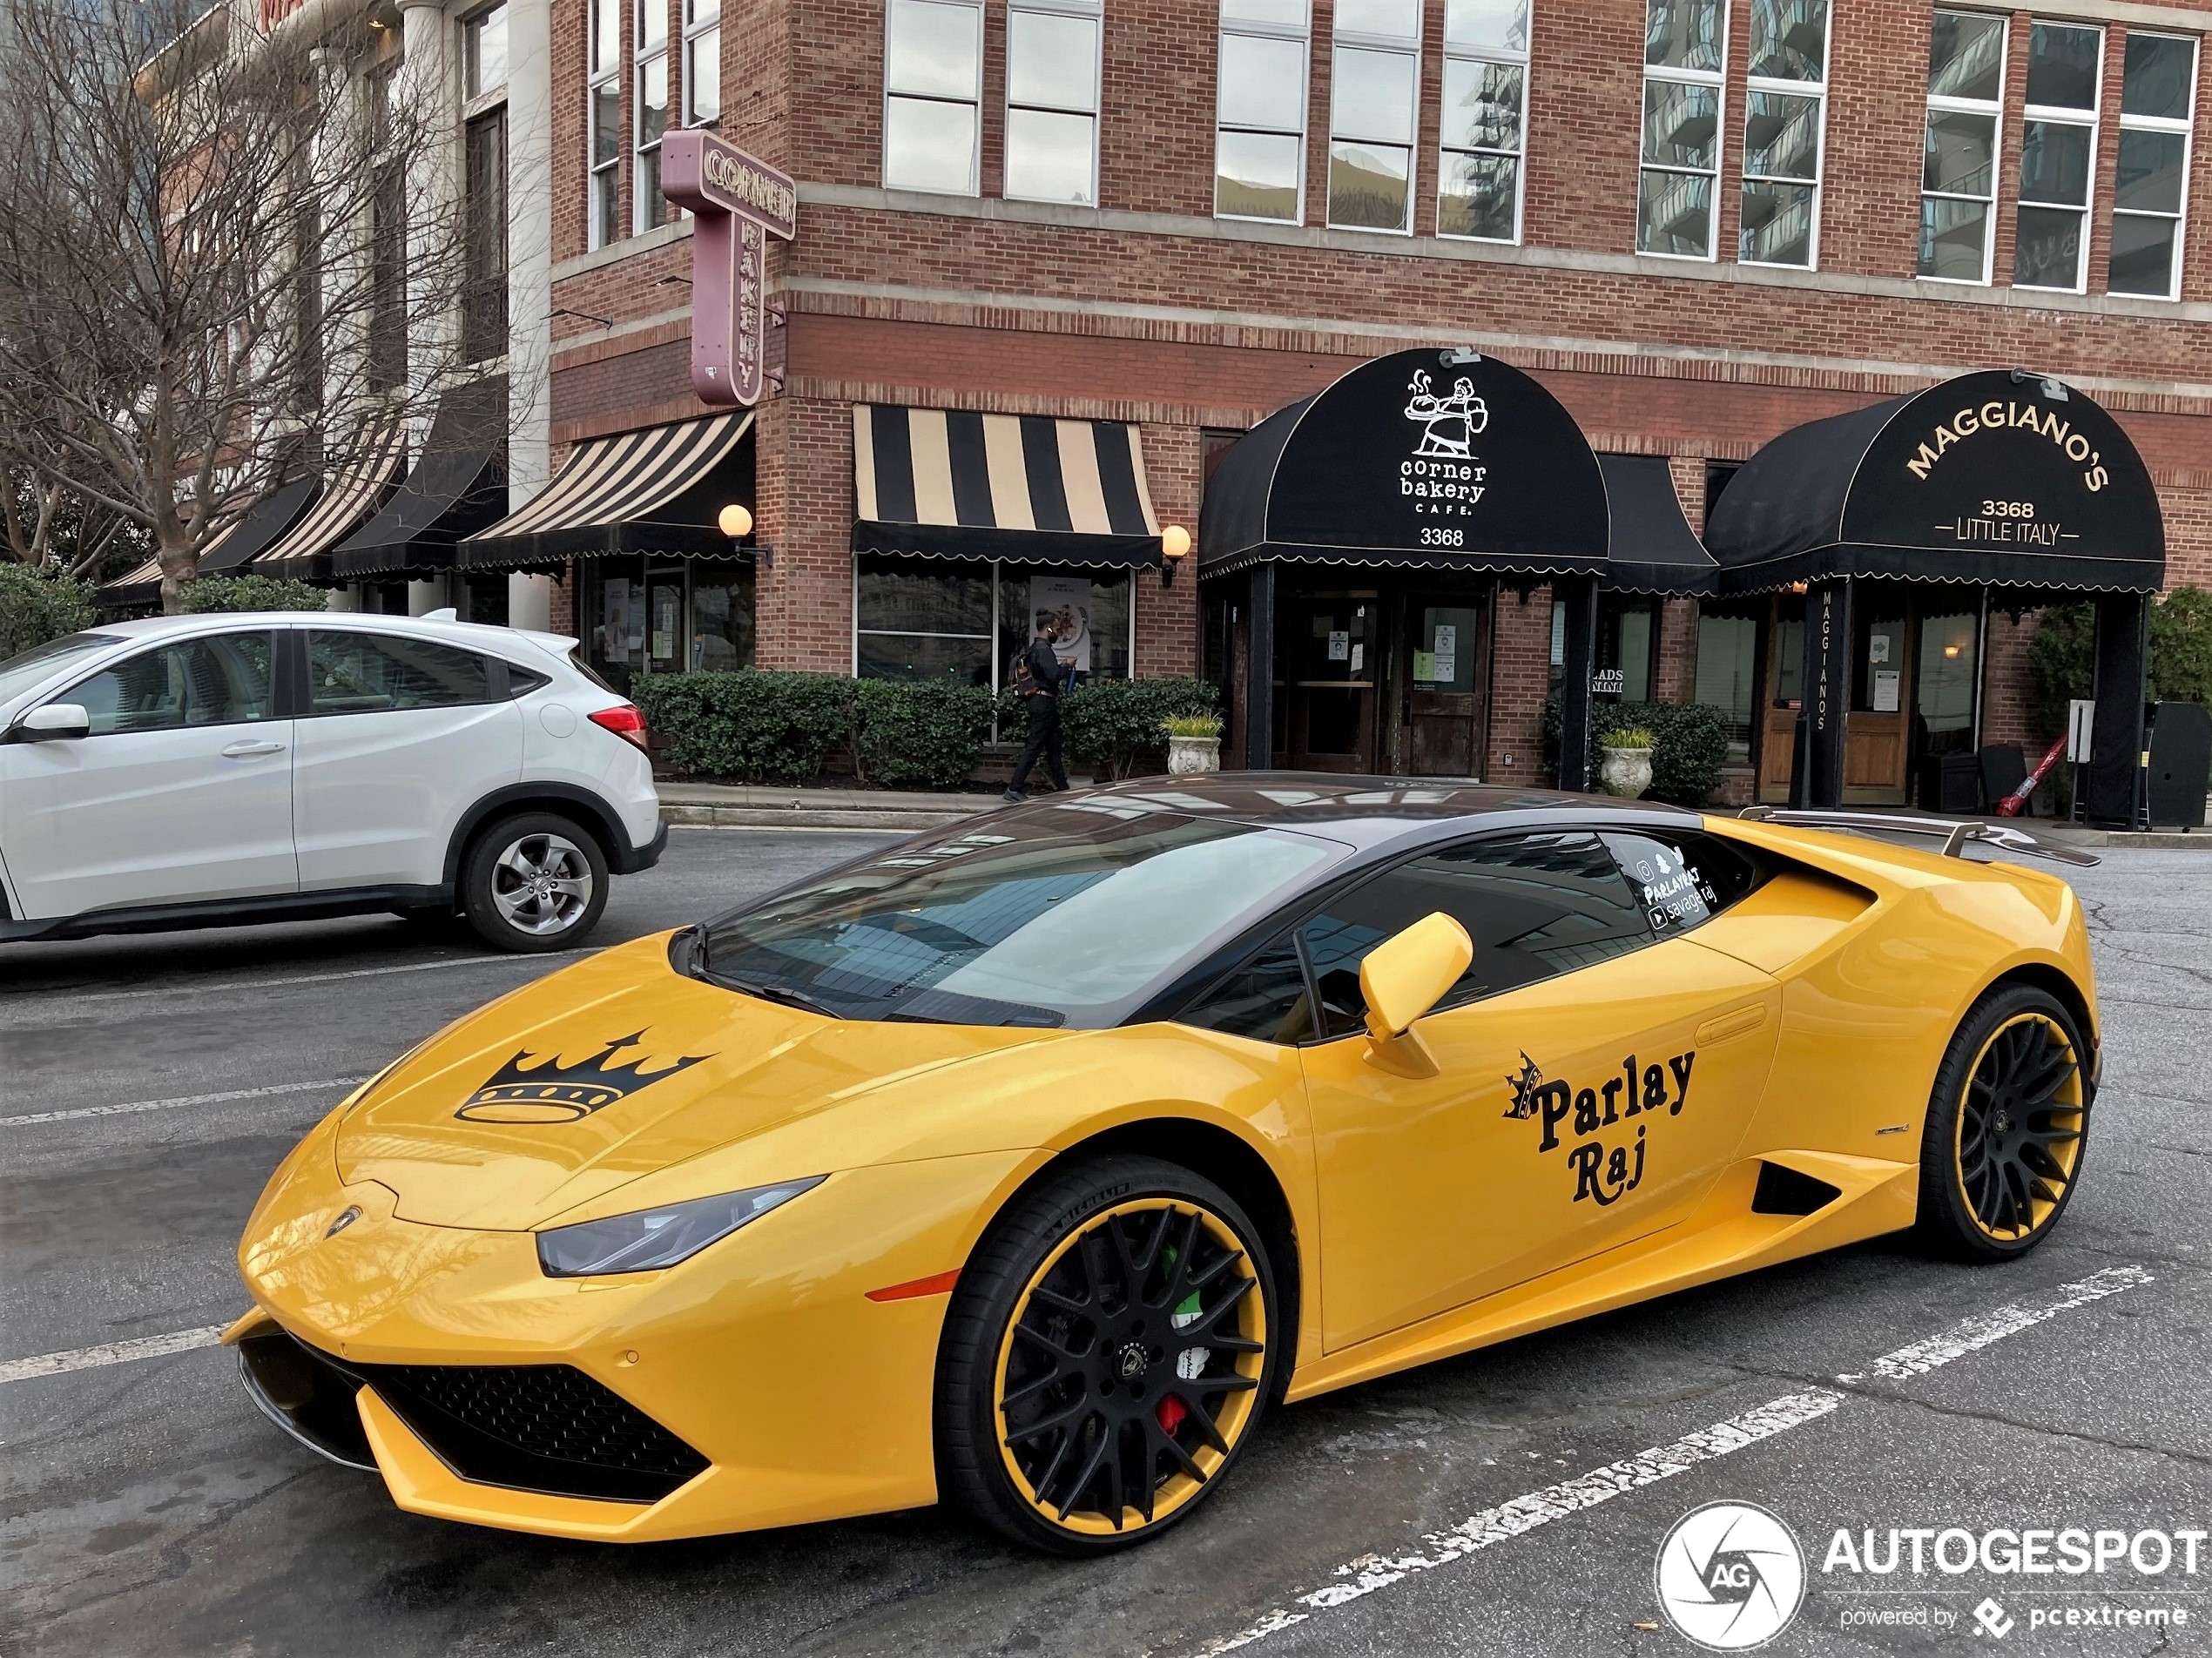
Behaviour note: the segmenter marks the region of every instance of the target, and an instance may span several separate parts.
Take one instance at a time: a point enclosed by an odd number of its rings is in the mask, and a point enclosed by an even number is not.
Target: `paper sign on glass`
[[[1874,673],[1871,711],[1894,712],[1899,711],[1901,672],[1897,670],[1886,670]]]

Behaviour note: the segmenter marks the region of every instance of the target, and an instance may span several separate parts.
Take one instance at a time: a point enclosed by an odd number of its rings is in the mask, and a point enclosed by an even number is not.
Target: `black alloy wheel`
[[[1068,1554],[1102,1552],[1157,1534],[1211,1492],[1259,1419],[1271,1378],[1272,1276],[1255,1230],[1227,1196],[1192,1173],[1149,1160],[1115,1158],[1082,1167],[1049,1183],[1006,1219],[963,1273],[949,1317],[940,1372],[941,1461],[947,1491],[1017,1541]]]
[[[2078,1183],[2092,1096],[2074,1019],[2054,997],[2029,987],[2009,987],[1981,1002],[1960,1028],[1939,1071],[1922,1149],[1920,1229],[1948,1252],[1980,1259],[2006,1259],[2034,1246],[2054,1226]]]

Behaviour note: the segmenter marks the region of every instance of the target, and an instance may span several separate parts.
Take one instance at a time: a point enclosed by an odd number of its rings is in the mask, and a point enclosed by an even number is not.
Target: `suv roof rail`
[[[1964,859],[1967,844],[1979,841],[2000,851],[2086,867],[2097,866],[2102,860],[2094,854],[2047,842],[2019,828],[1973,819],[1956,819],[1838,809],[1782,809],[1756,805],[1739,810],[1738,819],[1873,835],[1904,834],[1943,838],[1940,855]]]

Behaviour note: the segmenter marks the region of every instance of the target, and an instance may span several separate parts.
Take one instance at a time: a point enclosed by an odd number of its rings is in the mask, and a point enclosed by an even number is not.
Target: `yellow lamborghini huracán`
[[[1911,1226],[1940,1250],[2001,1261],[2047,1236],[2076,1185],[2098,1072],[2095,1000],[2080,905],[2057,878],[1957,854],[2005,831],[1959,826],[1940,853],[1792,824],[1452,784],[1249,773],[1064,794],[899,844],[706,924],[614,947],[502,999],[427,1041],[356,1091],[306,1137],[273,1175],[239,1247],[254,1309],[230,1330],[250,1394],[286,1430],[334,1459],[376,1470],[408,1510],[569,1538],[634,1540],[736,1531],[954,1500],[1022,1541],[1073,1554],[1130,1544],[1182,1520],[1223,1479],[1268,1407],[1714,1278]]]

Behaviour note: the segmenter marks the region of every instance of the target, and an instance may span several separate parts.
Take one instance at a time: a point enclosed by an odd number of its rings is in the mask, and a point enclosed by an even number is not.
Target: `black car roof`
[[[1679,828],[1696,825],[1697,813],[1660,803],[1484,784],[1467,779],[1289,772],[1224,772],[1139,779],[1032,803],[1031,811],[1041,806],[1116,818],[1151,812],[1179,812],[1325,834],[1368,852],[1406,847],[1482,831],[1553,827],[1629,827],[1666,821]]]

